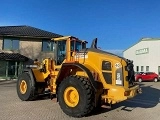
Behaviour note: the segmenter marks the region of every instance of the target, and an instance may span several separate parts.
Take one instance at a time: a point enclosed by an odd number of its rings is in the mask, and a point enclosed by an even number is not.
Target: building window
[[[160,76],[160,66],[158,66],[158,73]]]
[[[2,77],[2,79],[6,78],[4,79],[8,78],[6,79],[11,78],[17,78],[20,73],[21,75],[23,67],[23,62],[17,61],[1,61],[0,59],[0,80]]]
[[[42,51],[53,51],[55,49],[53,48],[54,42],[53,41],[47,40],[43,40],[42,43]]]
[[[6,75],[6,68],[7,64],[6,61],[0,61],[0,77],[5,77]]]
[[[149,69],[149,66],[146,66],[146,70],[148,73]]]
[[[139,66],[136,66],[136,71],[139,72]]]
[[[141,71],[144,71],[144,66],[141,66]]]
[[[19,39],[17,38],[4,38],[3,43],[3,49],[6,50],[18,50],[19,48]]]

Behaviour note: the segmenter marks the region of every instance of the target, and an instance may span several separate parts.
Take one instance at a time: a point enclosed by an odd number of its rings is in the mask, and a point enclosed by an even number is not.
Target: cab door
[[[66,56],[66,40],[61,40],[63,41],[56,41],[54,44],[54,46],[55,50],[53,51],[55,51],[54,56],[56,63],[56,65],[61,65],[64,60],[65,60]]]

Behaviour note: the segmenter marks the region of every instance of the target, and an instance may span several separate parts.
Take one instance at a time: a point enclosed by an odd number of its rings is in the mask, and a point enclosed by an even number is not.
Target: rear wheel
[[[142,82],[142,78],[138,78],[138,81],[141,82]]]
[[[81,117],[86,115],[92,111],[94,107],[94,102],[93,91],[91,85],[88,80],[87,80],[84,78],[74,76],[70,76],[66,78],[61,82],[61,83],[58,89],[58,98],[59,104],[64,113],[65,113],[70,116],[75,117]]]
[[[33,80],[32,82],[30,76],[28,73],[22,73],[19,77],[17,83],[17,93],[19,98],[24,101],[31,100],[33,100],[35,97],[35,84],[33,84]]]

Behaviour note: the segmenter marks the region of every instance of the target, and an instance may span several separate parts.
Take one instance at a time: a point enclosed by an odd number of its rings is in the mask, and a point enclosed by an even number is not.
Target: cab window
[[[82,43],[78,41],[74,41],[76,40],[72,41],[71,42],[71,51],[81,51],[82,49]]]

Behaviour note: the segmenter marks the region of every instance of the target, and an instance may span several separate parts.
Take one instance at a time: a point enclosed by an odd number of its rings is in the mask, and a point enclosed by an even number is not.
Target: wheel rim
[[[154,80],[156,83],[158,81],[156,77]]]
[[[143,79],[139,78],[139,82],[142,82],[142,80]]]
[[[77,90],[73,87],[69,87],[65,89],[64,94],[64,100],[66,104],[70,107],[74,107],[78,104],[79,100],[79,94]]]
[[[27,90],[27,84],[25,80],[22,80],[20,84],[20,90],[21,94],[25,94]]]

